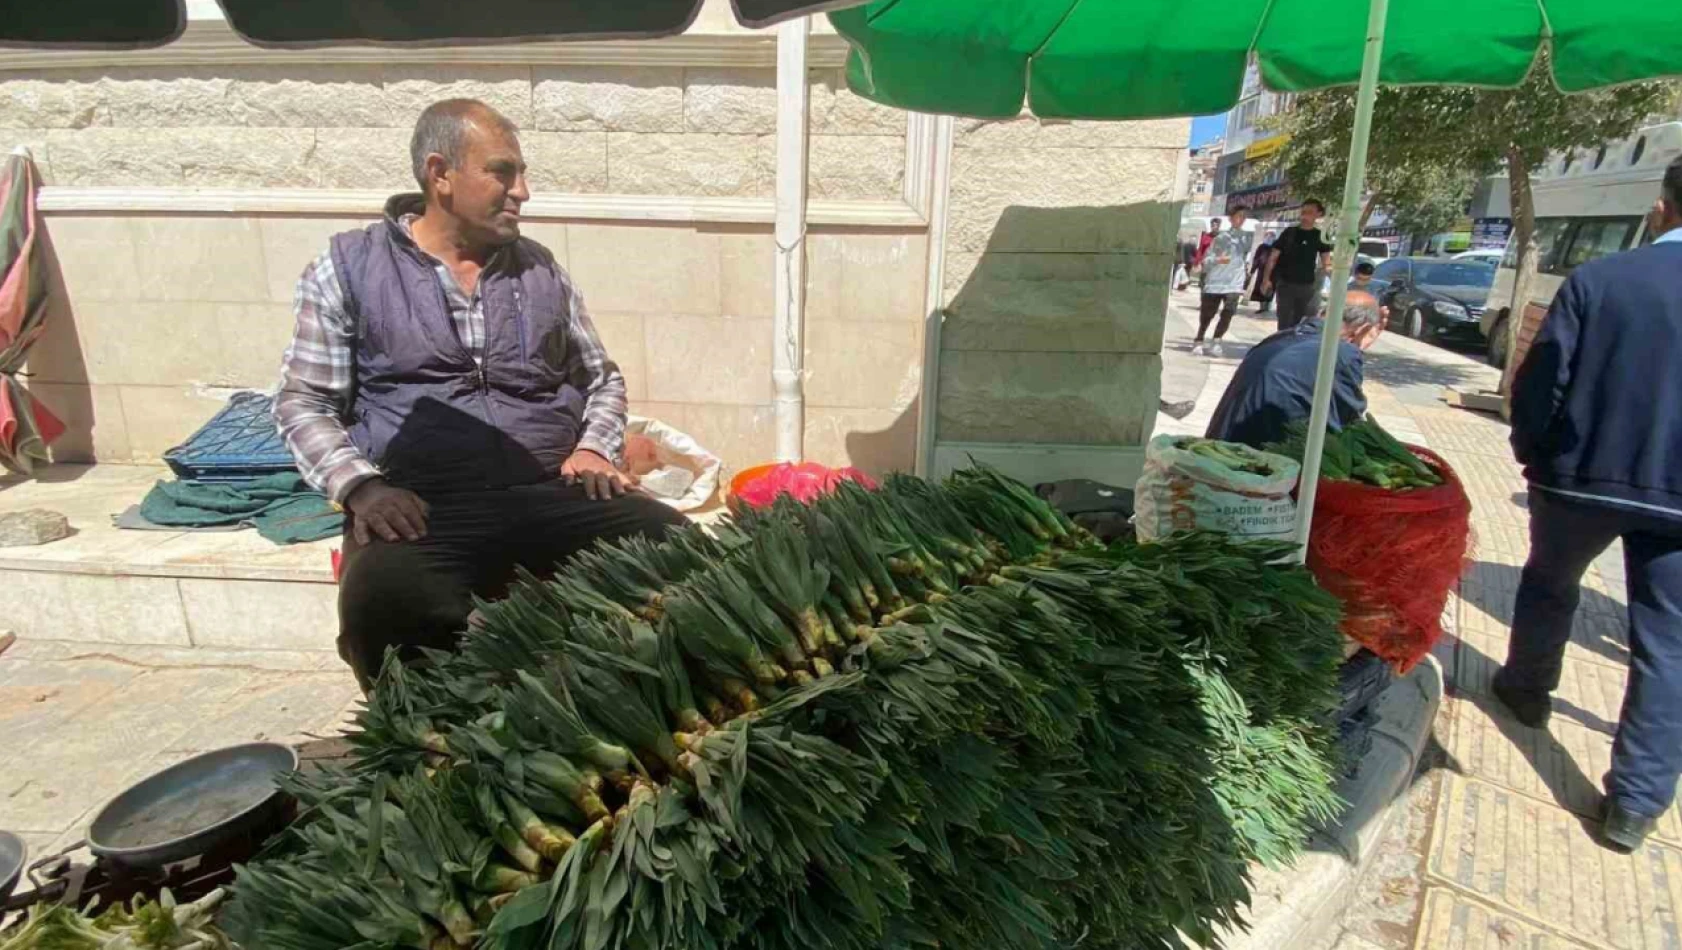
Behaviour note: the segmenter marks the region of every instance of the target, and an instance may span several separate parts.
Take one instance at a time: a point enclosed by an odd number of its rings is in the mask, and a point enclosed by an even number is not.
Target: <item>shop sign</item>
[[[1230,193],[1226,196],[1225,211],[1229,213],[1241,209],[1254,212],[1284,208],[1292,202],[1283,182],[1239,192]]]
[[[1270,157],[1279,151],[1289,142],[1290,137],[1287,133],[1270,137],[1251,143],[1244,151],[1245,160],[1252,161]]]
[[[1471,245],[1473,249],[1505,249],[1512,230],[1512,220],[1508,218],[1480,218],[1473,222],[1471,228]]]

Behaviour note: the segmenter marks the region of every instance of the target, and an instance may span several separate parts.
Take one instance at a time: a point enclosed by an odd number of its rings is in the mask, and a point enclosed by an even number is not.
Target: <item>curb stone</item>
[[[1337,792],[1349,805],[1333,823],[1312,834],[1306,850],[1291,867],[1276,869],[1256,868],[1248,932],[1224,932],[1219,939],[1226,950],[1288,950],[1315,945],[1329,935],[1357,891],[1356,885],[1370,867],[1399,809],[1407,807],[1405,792],[1413,780],[1443,696],[1443,672],[1435,657],[1429,656],[1405,676],[1399,677],[1375,703],[1381,719],[1373,731],[1374,741],[1354,778],[1340,781]]]

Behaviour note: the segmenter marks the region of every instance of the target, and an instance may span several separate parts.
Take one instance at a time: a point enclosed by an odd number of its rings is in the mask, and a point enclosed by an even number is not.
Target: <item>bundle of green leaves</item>
[[[1338,429],[1329,429],[1325,438],[1320,477],[1336,480],[1355,481],[1392,491],[1437,487],[1444,483],[1444,477],[1390,434],[1374,419],[1369,417]],[[1309,426],[1304,419],[1287,426],[1282,441],[1265,446],[1265,450],[1299,460],[1304,456]]]
[[[100,908],[97,897],[79,912],[74,906],[61,903],[40,903],[30,907],[20,920],[0,932],[0,950],[102,950],[115,947],[124,950],[233,950],[228,939],[211,920],[227,893],[219,888],[191,903],[179,905],[166,887],[155,901],[137,895],[126,905],[120,903]]]
[[[304,815],[269,857],[242,870],[226,925],[246,947],[285,950],[392,947],[581,950],[866,950],[921,947],[1180,947],[1241,923],[1251,860],[1287,860],[1312,826],[1335,808],[1324,716],[1335,701],[1338,606],[1272,545],[1237,546],[1214,536],[1184,535],[1147,545],[1100,546],[1020,484],[980,467],[938,484],[895,476],[876,492],[849,484],[807,507],[785,500],[709,534],[690,529],[662,542],[599,547],[544,580],[525,576],[454,654],[434,654],[424,670],[389,662],[358,721],[356,767],[292,780]]]

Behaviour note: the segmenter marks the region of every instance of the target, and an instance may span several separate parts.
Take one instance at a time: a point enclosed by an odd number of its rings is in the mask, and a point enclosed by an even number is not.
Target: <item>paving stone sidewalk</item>
[[[1471,356],[1387,334],[1366,357],[1367,392],[1373,413],[1397,436],[1438,451],[1461,476],[1472,499],[1476,549],[1447,617],[1451,631],[1438,648],[1449,692],[1434,724],[1434,742],[1371,871],[1319,950],[1585,950],[1675,950],[1682,947],[1682,822],[1673,808],[1656,836],[1638,855],[1623,857],[1601,848],[1590,837],[1629,662],[1622,553],[1615,546],[1588,573],[1552,721],[1546,729],[1530,729],[1514,721],[1490,696],[1490,677],[1505,656],[1518,577],[1529,546],[1524,481],[1507,445],[1508,427],[1495,417],[1449,408],[1440,398],[1444,385],[1494,389],[1499,374]],[[1159,431],[1200,431],[1247,346],[1272,331],[1272,322],[1246,313],[1235,319],[1227,358],[1210,360],[1208,382],[1192,415]],[[1170,309],[1165,349],[1187,354],[1195,328],[1195,297],[1177,294]]]
[[[20,638],[0,656],[0,828],[20,834],[33,856],[46,856],[80,839],[93,811],[120,790],[154,771],[204,751],[248,741],[275,741],[293,745],[336,734],[361,694],[347,668],[334,653],[124,646]]]

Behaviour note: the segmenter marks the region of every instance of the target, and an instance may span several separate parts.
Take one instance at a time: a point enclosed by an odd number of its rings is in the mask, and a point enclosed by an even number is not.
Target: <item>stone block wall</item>
[[[46,223],[57,262],[47,333],[31,352],[26,383],[71,429],[53,449],[65,461],[152,462],[195,430],[238,388],[272,389],[293,324],[292,301],[297,277],[336,231],[363,226],[369,218],[290,215],[53,215]],[[656,417],[687,431],[737,469],[770,459],[774,446],[770,388],[773,244],[769,226],[635,224],[620,222],[539,221],[526,223],[525,233],[550,248],[579,284],[599,332],[627,379],[634,412]],[[927,236],[922,230],[814,229],[809,241],[807,452],[827,464],[856,464],[876,472],[911,468],[915,457],[915,399],[920,387]]]
[[[774,179],[775,78],[773,69],[604,66],[323,65],[281,67],[235,64],[223,67],[76,69],[0,73],[0,147],[30,146],[47,184],[74,186],[182,186],[246,188],[412,189],[408,143],[414,120],[431,101],[458,96],[479,98],[495,106],[519,126],[533,192],[769,197]],[[848,92],[838,68],[811,71],[811,196],[818,199],[890,200],[900,196],[904,173],[905,113],[870,103]]]
[[[244,61],[216,67],[63,68],[0,72],[0,148],[27,145],[51,188],[237,188],[260,210],[265,192],[413,190],[407,143],[418,112],[441,97],[468,96],[490,102],[519,126],[534,195],[619,195],[766,199],[774,193],[775,70],[692,66],[383,64],[269,65]],[[46,336],[32,353],[28,383],[71,427],[54,452],[63,461],[153,462],[210,416],[234,389],[274,387],[291,329],[295,280],[333,232],[366,224],[370,217],[271,213],[179,214],[150,211],[47,214],[61,285]],[[539,218],[525,225],[572,272],[630,386],[634,410],[682,427],[737,468],[767,460],[774,449],[770,385],[773,245],[769,226]],[[813,459],[881,471],[911,468],[915,455],[915,400],[920,386],[928,236],[926,226],[892,229],[813,229],[809,242],[808,451]],[[897,203],[904,192],[907,115],[852,96],[836,68],[810,72],[812,198]]]
[[[291,329],[291,294],[298,275],[331,233],[369,219],[285,213],[265,205],[262,195],[333,194],[412,190],[407,145],[413,120],[428,103],[451,95],[484,98],[520,125],[534,195],[648,196],[766,200],[774,194],[775,75],[769,66],[458,64],[395,52],[389,62],[304,63],[244,54],[224,65],[43,68],[14,59],[0,71],[0,148],[29,145],[50,188],[175,188],[239,190],[244,213],[177,213],[167,208],[49,213],[64,288],[28,381],[72,426],[56,450],[63,460],[149,461],[182,440],[236,388],[271,388]],[[942,440],[1138,445],[1154,416],[1176,159],[1189,133],[1185,120],[1136,123],[1044,123],[958,121],[951,163],[938,424]],[[648,203],[622,218],[532,217],[527,226],[574,274],[631,386],[634,408],[685,429],[737,467],[766,460],[774,445],[769,375],[773,247],[769,226],[647,221]],[[808,456],[878,472],[914,464],[930,237],[926,225],[890,227],[813,227],[808,239]],[[811,70],[811,198],[832,203],[870,202],[871,213],[829,219],[871,221],[905,194],[907,115],[849,94],[838,67]]]
[[[1011,121],[958,120],[952,158],[936,436],[942,442],[1049,443],[1119,447],[1142,445],[1155,417],[1160,381],[1160,348],[1179,205],[1174,190],[1176,167],[1190,132],[1185,119],[1114,123],[1044,121],[1027,117]]]

